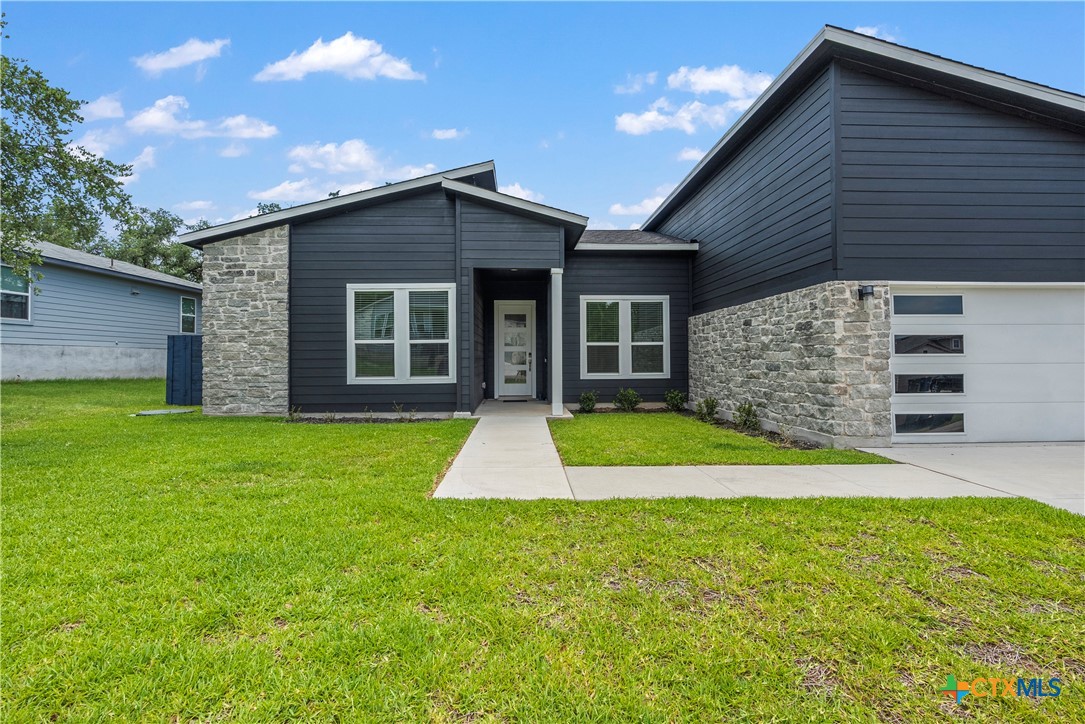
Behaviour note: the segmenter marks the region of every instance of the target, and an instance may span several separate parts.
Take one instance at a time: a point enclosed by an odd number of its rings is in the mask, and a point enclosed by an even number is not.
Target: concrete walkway
[[[585,500],[680,497],[731,498],[748,496],[782,498],[799,497],[1026,497],[1085,515],[1085,447],[1079,444],[1018,446],[998,445],[948,446],[911,446],[870,450],[904,464],[893,465],[563,467],[551,437],[544,413],[550,409],[530,402],[522,406],[489,406],[433,495],[438,498],[568,499]]]

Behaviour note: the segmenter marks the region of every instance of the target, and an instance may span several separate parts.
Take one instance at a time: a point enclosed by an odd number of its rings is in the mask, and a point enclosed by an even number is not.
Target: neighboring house
[[[3,266],[0,330],[0,375],[4,379],[109,378],[165,377],[167,335],[200,333],[202,285],[166,274],[42,241],[39,246],[43,264],[32,268],[43,277],[29,284]]]
[[[590,231],[585,217],[497,193],[493,163],[485,163],[193,232],[184,238],[205,252],[204,410],[211,415],[408,409],[470,413],[487,397],[549,399],[556,410],[592,389],[607,399],[621,387],[633,387],[648,400],[660,400],[667,388],[688,389],[693,401],[716,396],[726,412],[752,401],[768,427],[839,446],[883,443],[1085,439],[1085,98],[826,26],[637,231]]]

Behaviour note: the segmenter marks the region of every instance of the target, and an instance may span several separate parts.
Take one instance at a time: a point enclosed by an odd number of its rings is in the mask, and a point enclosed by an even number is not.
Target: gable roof
[[[1020,115],[1081,133],[1085,132],[1085,96],[1042,85],[832,26],[826,25],[731,127],[641,226],[650,231],[658,227],[672,211],[696,192],[704,182],[799,90],[834,59],[846,60],[940,93],[949,94],[1005,112]]]
[[[588,222],[588,217],[495,191],[481,188],[447,178],[442,181],[442,186],[447,192],[465,197],[475,202],[494,207],[516,214],[563,226],[566,231],[566,245],[571,246],[581,238]]]
[[[577,251],[696,251],[700,245],[676,237],[660,233],[637,230],[586,230],[575,247]]]
[[[152,270],[133,264],[61,246],[48,242],[35,242],[35,246],[40,252],[42,259],[48,264],[82,269],[111,276],[121,277],[148,283],[200,293],[203,289],[200,284],[178,277]]]
[[[438,186],[446,179],[456,179],[478,188],[496,192],[495,163],[491,160],[349,194],[300,205],[274,212],[222,224],[185,234],[179,237],[182,243],[198,248],[207,244],[268,228],[315,219],[386,201],[398,195],[414,193],[429,186]]]

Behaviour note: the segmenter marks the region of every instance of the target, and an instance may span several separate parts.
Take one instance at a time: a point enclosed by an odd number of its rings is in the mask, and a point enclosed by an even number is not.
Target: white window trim
[[[7,317],[0,317],[0,321],[6,324],[21,324],[25,325],[32,324],[33,316],[33,284],[28,281],[27,288],[27,292],[4,291],[3,293],[8,294],[27,296],[27,318]],[[10,265],[0,265],[4,268],[13,269]]]
[[[580,295],[580,379],[670,379],[670,327],[669,296],[663,295]],[[587,373],[587,317],[586,310],[588,302],[619,302],[619,370],[618,374],[602,373]],[[632,373],[632,343],[630,302],[663,302],[663,373]]]
[[[198,313],[199,301],[194,297],[181,296],[179,299],[179,334],[199,334],[199,327],[198,322],[199,318]],[[191,315],[185,315],[183,311],[184,307],[184,300],[188,299],[194,301],[194,313]],[[184,332],[184,318],[187,316],[193,316],[193,332]]]
[[[347,327],[346,352],[347,356],[347,384],[358,385],[417,384],[447,384],[456,382],[458,356],[456,344],[456,333],[458,322],[456,311],[456,285],[452,283],[424,283],[370,284],[346,284],[346,305]],[[443,290],[448,293],[449,305],[449,375],[442,377],[410,377],[409,292]],[[393,305],[395,321],[394,338],[390,343],[395,346],[394,359],[396,375],[392,377],[377,377],[357,378],[356,371],[354,312],[354,294],[358,291],[389,291],[394,293]],[[437,340],[417,340],[418,343],[441,341]]]

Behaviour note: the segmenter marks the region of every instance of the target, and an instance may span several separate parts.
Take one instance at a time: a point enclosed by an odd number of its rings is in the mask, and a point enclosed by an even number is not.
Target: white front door
[[[496,397],[533,397],[535,393],[534,349],[535,335],[535,301],[495,301],[495,367]]]

